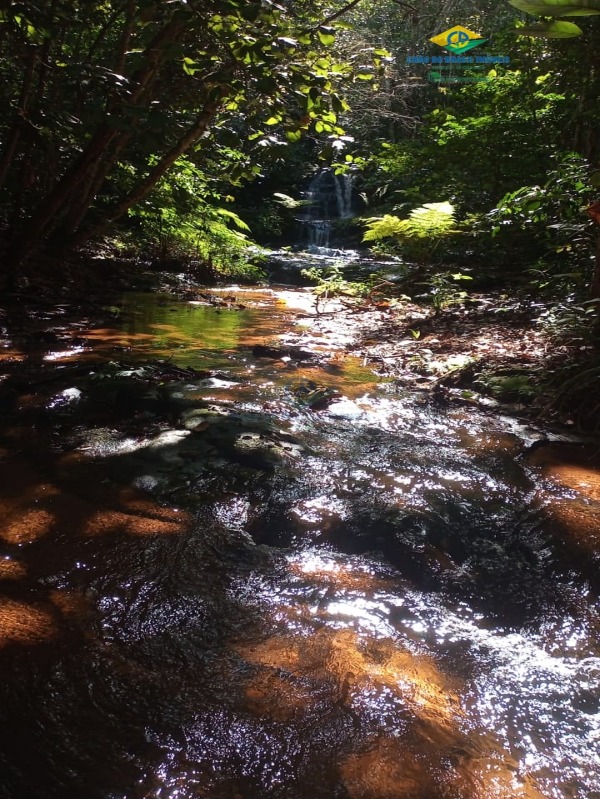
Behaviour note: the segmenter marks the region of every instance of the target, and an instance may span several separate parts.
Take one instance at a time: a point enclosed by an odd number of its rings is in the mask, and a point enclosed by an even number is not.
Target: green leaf
[[[600,14],[600,0],[509,0],[509,3],[514,7],[526,13],[541,16],[583,16]]]
[[[335,42],[335,35],[332,28],[322,26],[318,29],[317,34],[320,41],[324,46],[332,46]]]
[[[334,123],[337,121],[337,114],[342,113],[346,110],[348,110],[348,106],[341,98],[334,94],[331,97],[331,103],[332,111],[328,115],[324,114],[324,118],[328,121]]]
[[[517,35],[544,38],[572,38],[582,35],[583,31],[575,24],[561,20],[547,23],[542,23],[525,28],[517,29]]]

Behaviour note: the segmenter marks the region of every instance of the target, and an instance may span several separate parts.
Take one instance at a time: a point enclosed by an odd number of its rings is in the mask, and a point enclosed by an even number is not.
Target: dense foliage
[[[0,38],[2,42],[0,102],[5,110],[0,122],[0,211],[5,223],[5,265],[14,271],[32,253],[42,248],[64,251],[114,228],[132,209],[149,203],[147,213],[170,197],[181,196],[184,216],[190,212],[200,221],[196,232],[201,240],[213,207],[226,208],[228,191],[243,179],[259,174],[266,152],[300,139],[303,131],[314,129],[334,136],[342,133],[336,116],[347,108],[337,89],[349,69],[339,67],[327,52],[335,40],[334,15],[318,0],[282,5],[260,0],[125,0],[38,0],[4,3],[0,15]],[[193,194],[187,191],[191,174],[196,182]],[[229,215],[220,211],[221,222]]]
[[[459,262],[474,278],[507,286],[527,280],[534,290],[553,290],[557,295],[599,293],[596,225],[584,212],[594,199],[596,172],[600,158],[600,74],[597,51],[599,0],[558,1],[426,0],[418,6],[397,0],[311,1],[278,4],[267,0],[119,1],[11,0],[0,10],[0,101],[6,110],[0,121],[0,202],[5,270],[11,280],[33,252],[63,253],[107,233],[123,247],[133,236],[163,263],[182,254],[223,270],[242,263],[253,238],[292,244],[295,209],[277,199],[279,193],[298,200],[311,173],[324,164],[355,175],[357,211],[361,205],[366,243],[420,262]],[[460,74],[473,82],[440,82],[411,57],[443,52],[429,38],[458,22],[482,33],[489,64],[464,68]],[[421,209],[451,204],[451,224],[433,231]],[[577,16],[579,35],[569,38],[562,24]]]
[[[553,290],[558,297],[572,291],[597,296],[596,228],[584,211],[593,202],[600,151],[599,73],[597,59],[598,20],[595,0],[579,3],[527,3],[519,1],[511,5],[551,18],[574,15],[585,18],[577,38],[559,37],[537,30],[532,34],[526,17],[506,4],[475,2],[424,3],[409,19],[393,2],[361,5],[362,13],[372,10],[374,17],[361,31],[369,45],[386,45],[395,60],[389,79],[373,94],[384,95],[383,107],[397,112],[393,126],[387,113],[381,115],[379,125],[363,131],[363,119],[348,115],[347,127],[355,139],[354,150],[337,164],[339,170],[359,170],[362,193],[368,203],[365,242],[381,238],[376,231],[387,232],[389,244],[378,240],[378,248],[414,258],[419,236],[406,237],[406,223],[421,205],[449,201],[455,209],[457,223],[442,243],[438,238],[431,254],[438,261],[467,263],[474,277],[503,286],[522,285],[528,273],[531,290]],[[431,66],[422,66],[405,55],[432,55],[435,47],[428,42],[432,33],[459,23],[480,31],[486,40],[484,53],[491,58],[487,66],[445,67],[449,82],[441,83],[431,76]],[[397,220],[397,235],[390,235],[393,220]],[[403,85],[402,97],[395,87]]]

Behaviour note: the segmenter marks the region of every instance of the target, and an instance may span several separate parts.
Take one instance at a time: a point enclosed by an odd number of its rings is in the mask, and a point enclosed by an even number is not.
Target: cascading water
[[[319,170],[311,180],[306,193],[306,198],[309,202],[304,215],[298,219],[302,223],[303,235],[303,243],[308,244],[308,249],[319,248],[329,248],[332,225],[333,220],[348,218],[353,215],[352,206],[353,192],[352,177],[346,174],[340,175],[334,173],[331,168]]]
[[[336,221],[350,219],[355,216],[361,205],[353,183],[353,177],[348,174],[336,174],[332,168],[324,168],[314,173],[302,195],[302,210],[296,218],[298,233],[295,246],[283,248],[270,253],[266,268],[270,278],[273,282],[291,285],[305,286],[312,278],[307,276],[307,270],[316,269],[326,275],[330,269],[343,270],[345,280],[363,280],[375,270],[392,279],[396,278],[398,263],[396,259],[383,261],[370,258],[366,252],[351,247],[356,241],[358,230],[353,230],[354,242],[348,247],[349,240],[342,239],[342,228],[335,225]]]
[[[335,185],[338,214],[339,218],[348,218],[352,216],[352,196],[353,186],[352,177],[347,174],[335,176]]]

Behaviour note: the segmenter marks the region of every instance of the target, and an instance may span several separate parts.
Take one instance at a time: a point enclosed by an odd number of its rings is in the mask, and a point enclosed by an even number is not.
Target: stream
[[[299,288],[211,290],[212,305],[147,294],[125,296],[108,322],[72,321],[66,306],[38,316],[35,332],[4,338],[0,359],[7,375],[0,385],[0,799],[600,799],[600,607],[598,601],[600,475],[583,447],[530,446],[546,434],[499,414],[435,401],[429,393],[402,386],[345,352],[348,334],[332,320],[328,337],[313,334],[310,296]]]

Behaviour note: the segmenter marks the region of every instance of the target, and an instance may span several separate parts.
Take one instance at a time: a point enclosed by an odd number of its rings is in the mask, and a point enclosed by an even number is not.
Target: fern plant
[[[429,203],[412,210],[406,220],[392,215],[387,215],[366,220],[367,230],[363,237],[363,242],[379,242],[385,239],[394,239],[396,244],[400,245],[400,252],[418,261],[425,261],[429,259],[436,247],[443,238],[456,232],[454,207],[448,201],[437,203]]]
[[[172,259],[199,260],[215,274],[226,277],[257,278],[262,274],[253,264],[256,249],[249,235],[251,228],[232,210],[221,205],[229,200],[222,197],[212,185],[212,181],[194,164],[183,156],[177,161],[172,170],[157,186],[145,202],[131,209],[129,216],[138,223],[142,239],[154,249],[157,259],[163,264]]]

